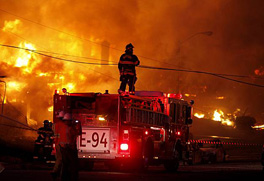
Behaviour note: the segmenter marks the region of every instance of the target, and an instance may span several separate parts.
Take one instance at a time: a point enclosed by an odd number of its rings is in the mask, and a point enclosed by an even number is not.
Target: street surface
[[[80,181],[84,180],[95,181],[118,180],[122,181],[147,180],[151,181],[168,180],[222,180],[235,180],[242,179],[259,180],[264,178],[264,174],[262,166],[259,162],[254,161],[250,162],[249,161],[243,162],[231,162],[223,163],[207,164],[191,165],[193,166],[185,165],[180,165],[179,169],[177,173],[170,173],[166,172],[162,166],[154,166],[150,167],[148,171],[142,172],[124,170],[119,172],[110,172],[107,168],[102,165],[95,165],[94,171],[80,171]],[[50,174],[51,166],[42,165],[34,166],[31,165],[23,168],[13,167],[14,168],[7,167],[0,175],[0,181],[12,181],[14,180],[19,181],[32,181],[30,180],[45,181],[52,180]]]

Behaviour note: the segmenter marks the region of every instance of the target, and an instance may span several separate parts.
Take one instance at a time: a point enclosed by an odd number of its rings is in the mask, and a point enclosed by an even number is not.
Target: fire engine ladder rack
[[[152,126],[162,126],[165,124],[164,123],[168,122],[169,118],[167,115],[162,112],[161,113],[161,109],[157,107],[155,108],[158,104],[159,103],[155,100],[133,96],[130,95],[129,97],[124,97],[122,98],[124,105],[126,109],[126,123],[137,124],[142,124]]]

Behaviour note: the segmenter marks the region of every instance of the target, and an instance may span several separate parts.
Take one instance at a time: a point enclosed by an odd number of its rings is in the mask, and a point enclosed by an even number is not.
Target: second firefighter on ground
[[[124,54],[121,55],[118,65],[118,67],[120,74],[120,80],[121,82],[120,87],[118,91],[120,93],[124,92],[126,90],[126,86],[128,83],[130,95],[131,94],[134,94],[135,90],[135,83],[137,79],[136,74],[135,66],[138,66],[140,63],[137,56],[133,54],[133,50],[134,46],[130,43],[131,44],[126,45],[126,49]]]

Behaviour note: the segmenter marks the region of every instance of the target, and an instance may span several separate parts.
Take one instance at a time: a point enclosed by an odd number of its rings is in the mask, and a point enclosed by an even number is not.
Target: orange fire
[[[4,27],[2,29],[3,32],[9,32],[16,33],[20,32],[19,27],[22,23],[21,22],[20,20],[16,19],[13,21],[5,21],[4,23]]]
[[[34,51],[44,51],[46,55],[62,58],[69,60],[100,63],[103,48],[100,44],[101,40],[91,36],[89,44],[87,43],[76,36],[76,37],[60,32],[50,34],[50,41],[43,40],[47,43],[45,47],[50,50],[45,50],[41,44],[41,48],[36,48],[40,45],[37,45],[24,39],[19,41],[18,37],[22,37],[28,33],[23,21],[17,19],[9,21],[5,21],[3,27],[0,27],[0,31],[9,38],[11,34],[17,37],[8,40],[8,44],[23,48],[23,49],[13,49],[3,48],[0,53],[1,57],[0,64],[4,64],[4,68],[2,69],[8,73],[8,78],[5,79],[6,87],[1,85],[0,89],[1,95],[5,88],[6,88],[5,103],[17,104],[18,103],[25,104],[26,110],[25,116],[28,118],[28,124],[33,125],[37,122],[41,123],[45,119],[52,120],[52,113],[53,109],[52,104],[52,96],[55,90],[61,90],[62,88],[66,88],[68,92],[100,91],[101,92],[107,89],[112,92],[117,90],[114,83],[108,84],[107,82],[109,78],[104,78],[108,76],[101,76],[105,73],[111,77],[111,68],[107,68],[101,69],[101,66],[94,66],[83,64],[77,64],[52,58],[34,53]],[[112,56],[109,51],[108,61],[113,63],[113,59],[119,59]],[[94,67],[100,68],[96,72],[92,71]],[[98,44],[94,44],[90,42],[100,42]],[[42,114],[37,114],[33,112],[42,112]],[[84,59],[80,57],[88,57],[88,59]],[[41,41],[42,36],[39,36],[39,40]],[[31,52],[24,49],[33,50]],[[68,34],[75,34],[74,32]],[[37,39],[33,41],[37,42]]]
[[[195,113],[194,116],[200,119],[205,117],[205,115],[201,113]]]
[[[223,125],[232,126],[234,126],[234,122],[230,121],[230,119],[226,118],[225,119],[225,115],[223,111],[219,110],[216,109],[214,112],[212,120],[221,122]]]
[[[264,130],[264,125],[255,125],[257,126],[252,126],[253,129],[259,129]]]

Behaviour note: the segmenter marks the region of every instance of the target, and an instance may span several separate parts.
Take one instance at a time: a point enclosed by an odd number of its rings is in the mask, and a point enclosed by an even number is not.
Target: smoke
[[[157,0],[151,1],[112,1],[104,0],[76,1],[58,0],[20,1],[12,0],[6,1],[0,0],[0,8],[21,17],[17,17],[0,10],[1,43],[22,46],[26,43],[31,44],[37,50],[72,55],[76,57],[48,53],[50,55],[79,61],[96,62],[101,61],[79,58],[88,57],[95,59],[101,59],[102,41],[110,42],[109,57],[110,63],[117,63],[127,43],[132,43],[135,47],[134,53],[139,57],[142,65],[146,65],[181,68],[219,73],[239,74],[252,76],[256,75],[254,71],[263,65],[263,16],[262,9],[264,2],[257,0],[250,1],[242,0],[213,1],[207,0],[161,1]],[[117,67],[93,66],[66,62],[45,57],[28,52],[24,55],[18,50],[13,50],[1,47],[1,74],[11,77],[5,81],[23,82],[24,86],[17,92],[11,87],[7,87],[7,99],[22,99],[28,102],[31,108],[30,117],[39,123],[46,119],[52,119],[52,113],[47,111],[52,104],[52,95],[55,89],[67,88],[71,92],[102,92],[106,89],[115,94],[119,86],[119,77]],[[203,110],[219,108],[224,108],[232,112],[238,108],[256,117],[261,121],[263,117],[260,99],[264,97],[262,89],[232,82],[207,75],[178,72],[172,72],[152,70],[137,68],[138,80],[136,84],[136,90],[155,90],[167,92],[175,92],[188,93],[198,95],[194,97],[197,107]],[[17,66],[17,58],[31,55],[26,66]],[[263,80],[257,79],[239,79],[253,83],[263,84]],[[213,35],[198,34],[189,39],[194,34],[212,30]],[[215,100],[216,96],[225,96],[224,100]]]

